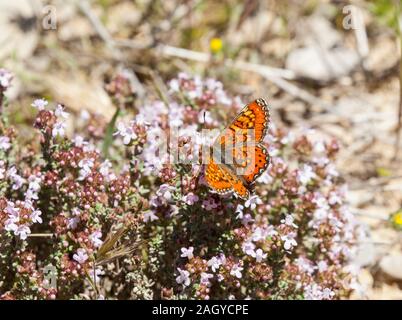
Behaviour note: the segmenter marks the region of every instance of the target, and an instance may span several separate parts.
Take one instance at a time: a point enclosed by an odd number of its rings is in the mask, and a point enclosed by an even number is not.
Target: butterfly
[[[213,144],[205,169],[205,180],[211,189],[220,194],[227,194],[233,192],[239,197],[243,199],[248,199],[254,183],[257,178],[267,169],[270,159],[266,148],[261,144],[267,132],[270,118],[268,104],[264,99],[260,98],[246,105],[227,128],[222,131]]]

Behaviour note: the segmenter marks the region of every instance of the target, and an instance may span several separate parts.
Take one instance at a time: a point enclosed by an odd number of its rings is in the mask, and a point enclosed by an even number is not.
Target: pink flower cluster
[[[257,181],[253,194],[246,202],[231,195],[220,196],[208,188],[204,180],[203,165],[194,160],[203,146],[210,144],[225,124],[229,123],[242,106],[240,99],[229,97],[220,81],[181,74],[169,82],[169,102],[154,99],[141,106],[133,105],[133,91],[124,75],[115,76],[106,87],[118,109],[116,124],[108,124],[101,116],[83,112],[79,115],[69,115],[66,107],[39,98],[32,103],[36,113],[34,125],[38,139],[33,139],[29,145],[21,146],[16,138],[18,133],[1,118],[0,139],[0,298],[5,299],[95,299],[99,298],[126,299],[339,299],[348,296],[355,284],[350,262],[361,233],[357,223],[344,201],[347,188],[342,183],[333,161],[339,148],[337,142],[320,140],[310,131],[298,136],[273,126],[264,142],[271,158],[271,166]],[[5,88],[11,78],[0,70],[0,85]],[[70,138],[67,123],[68,117],[74,117],[74,132]],[[47,275],[43,266],[52,266],[55,271],[54,279]],[[209,136],[200,136],[200,129],[218,129]],[[55,287],[48,286],[52,279],[57,282]],[[169,152],[160,153],[165,147]]]

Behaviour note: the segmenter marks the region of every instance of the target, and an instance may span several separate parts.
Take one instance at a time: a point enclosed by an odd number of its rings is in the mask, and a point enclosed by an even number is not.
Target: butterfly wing
[[[249,191],[246,187],[243,180],[239,177],[233,174],[229,168],[224,165],[215,163],[212,158],[210,158],[205,171],[205,178],[209,186],[215,191],[220,194],[226,194],[231,192],[235,192],[240,198],[247,199],[249,196]]]
[[[209,160],[205,170],[205,177],[206,181],[210,187],[220,194],[226,194],[233,191],[233,179],[231,174],[226,170],[219,165],[214,162],[212,158],[209,158]]]
[[[249,133],[252,129],[255,142],[260,143],[264,138],[268,129],[269,122],[270,116],[267,102],[263,99],[257,99],[244,107],[240,112],[232,123],[228,128],[236,136],[238,136],[240,131],[244,135],[250,134]]]
[[[266,148],[259,144],[264,138],[268,129],[269,121],[269,111],[267,103],[264,99],[258,99],[245,106],[234,120],[221,134],[217,139],[214,145],[214,150],[225,149],[225,154],[217,152],[219,158],[214,157],[207,166],[206,171],[207,182],[213,189],[220,193],[227,193],[233,190],[240,198],[248,198],[249,194],[248,187],[264,172],[270,162]]]
[[[260,176],[262,175],[267,168],[269,164],[270,158],[267,151],[265,147],[261,145],[256,145],[254,148],[254,153],[252,157],[255,161],[250,161],[248,165],[245,169],[245,173],[244,178],[246,182],[246,183],[251,184]]]

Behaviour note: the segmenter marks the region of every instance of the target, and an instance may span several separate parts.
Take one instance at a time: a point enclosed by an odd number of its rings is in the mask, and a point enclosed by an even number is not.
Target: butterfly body
[[[266,169],[269,163],[269,156],[265,147],[261,144],[267,132],[269,123],[269,111],[267,103],[264,99],[257,99],[244,107],[233,121],[220,135],[216,140],[212,148],[213,154],[209,157],[205,172],[205,177],[208,184],[214,191],[220,194],[225,194],[233,192],[241,198],[246,199],[249,197],[251,189],[255,181]]]

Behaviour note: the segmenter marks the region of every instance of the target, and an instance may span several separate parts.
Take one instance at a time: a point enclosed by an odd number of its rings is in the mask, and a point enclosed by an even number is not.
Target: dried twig
[[[119,51],[115,49],[115,41],[107,30],[102,23],[94,13],[92,10],[88,1],[84,0],[85,1],[77,1],[76,3],[81,11],[88,19],[94,28],[97,33],[100,37],[112,51],[113,51],[114,55],[119,55]]]
[[[286,92],[310,104],[316,105],[328,111],[331,106],[306,91],[287,81],[296,79],[296,75],[293,71],[279,68],[274,68],[269,66],[242,61],[227,59],[223,63],[229,67],[239,69],[245,71],[256,73],[273,83]],[[112,51],[114,58],[122,59],[122,52],[117,48],[124,47],[142,49],[150,48],[153,44],[142,45],[137,42],[126,40],[114,40],[110,34],[98,18],[93,12],[87,1],[80,1],[76,3],[80,9],[87,17],[100,37]],[[161,44],[156,47],[156,52],[165,56],[171,56],[206,63],[210,62],[211,58],[211,54]],[[139,81],[135,81],[139,95],[143,95],[145,91]]]
[[[268,66],[241,61],[238,61],[230,59],[226,59],[224,62],[227,66],[244,70],[245,71],[249,71],[271,76],[275,76],[290,80],[296,79],[296,76],[294,72],[290,70],[278,68],[275,68]],[[211,55],[207,53],[195,51],[162,44],[157,46],[157,52],[165,56],[169,56],[196,61],[204,63],[207,63],[211,61]]]
[[[29,234],[28,237],[44,238],[51,238],[55,236],[55,234],[51,233],[31,233],[33,234]]]
[[[357,48],[358,53],[359,53],[364,70],[366,69],[364,61],[367,56],[368,56],[369,52],[369,46],[367,34],[366,27],[361,9],[357,9],[355,6],[351,12],[354,26],[354,32],[356,40]]]
[[[367,213],[362,211],[356,211],[352,213],[356,216],[359,216],[376,220],[378,220],[386,222],[388,221],[388,219],[383,217],[380,217],[370,214]]]
[[[226,59],[223,63],[228,67],[235,68],[244,71],[256,73],[273,83],[286,92],[293,96],[305,101],[310,104],[316,105],[325,110],[330,110],[330,105],[304,90],[289,82],[288,80],[293,80],[297,78],[296,74],[290,70],[272,67],[238,60]],[[179,57],[177,58],[187,59],[204,63],[210,62],[211,58],[210,54],[166,45],[160,45],[156,48],[161,55]]]
[[[94,13],[91,8],[90,4],[86,1],[75,1],[76,4],[81,11],[88,19],[101,39],[105,42],[106,45],[111,51],[114,59],[123,60],[123,54],[120,50],[116,44],[116,42],[105,27],[98,17]],[[133,71],[132,80],[136,90],[136,93],[140,99],[144,98],[146,92],[143,86]]]

